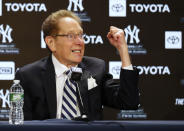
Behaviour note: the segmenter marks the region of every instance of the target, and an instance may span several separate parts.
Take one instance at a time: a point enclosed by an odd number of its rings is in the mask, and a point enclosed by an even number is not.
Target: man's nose
[[[79,45],[83,45],[84,43],[84,39],[78,36],[76,36],[75,39],[75,43]]]

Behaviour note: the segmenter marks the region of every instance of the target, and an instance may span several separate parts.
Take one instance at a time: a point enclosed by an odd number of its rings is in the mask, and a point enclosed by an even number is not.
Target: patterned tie
[[[66,75],[68,75],[68,77],[65,82],[63,93],[63,97],[62,106],[61,118],[66,119],[71,119],[75,117],[76,117],[77,113],[76,107],[77,105],[76,88],[77,84],[76,86],[76,82],[75,84],[74,81],[70,80],[71,71],[70,70],[66,72]]]

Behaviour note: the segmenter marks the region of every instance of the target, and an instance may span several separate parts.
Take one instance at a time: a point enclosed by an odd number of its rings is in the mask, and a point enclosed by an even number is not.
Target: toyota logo
[[[119,3],[120,4],[116,4],[112,5],[112,10],[115,12],[119,12],[123,10],[124,9],[123,5]]]
[[[179,37],[175,36],[171,36],[167,38],[167,42],[171,44],[175,44],[179,43]]]
[[[118,66],[114,66],[116,67],[112,67],[112,73],[115,74],[120,74],[120,68],[122,67]]]

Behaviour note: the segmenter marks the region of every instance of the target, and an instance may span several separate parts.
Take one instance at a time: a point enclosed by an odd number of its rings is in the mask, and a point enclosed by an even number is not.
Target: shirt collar
[[[56,76],[59,77],[60,76],[69,69],[68,67],[63,64],[62,65],[52,53],[52,60],[55,70]]]

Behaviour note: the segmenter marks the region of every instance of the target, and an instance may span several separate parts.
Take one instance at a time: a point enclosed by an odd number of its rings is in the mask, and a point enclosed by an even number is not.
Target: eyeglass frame
[[[75,40],[77,37],[81,39],[85,39],[83,37],[87,34],[80,33],[82,34],[56,34],[51,36],[55,37],[60,36],[61,37],[65,37],[70,40]]]

